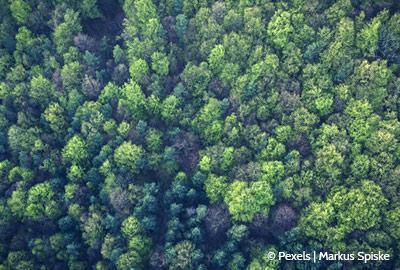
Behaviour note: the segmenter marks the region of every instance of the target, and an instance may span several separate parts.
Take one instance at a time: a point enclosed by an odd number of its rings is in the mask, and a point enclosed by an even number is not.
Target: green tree
[[[29,17],[32,10],[30,6],[26,1],[22,0],[13,0],[12,2],[11,0],[10,9],[11,11],[13,16],[19,24],[23,24],[26,22]]]
[[[67,125],[64,114],[65,114],[64,109],[59,103],[51,103],[45,110],[43,115],[45,120],[49,123],[50,128],[57,134],[64,134],[64,133],[66,129]]]
[[[129,251],[123,254],[119,257],[116,265],[118,270],[127,270],[134,269],[141,266],[140,264],[142,261],[141,255],[134,251]]]
[[[272,190],[269,184],[265,181],[258,181],[248,184],[242,181],[234,181],[229,187],[224,199],[225,202],[228,206],[229,211],[233,219],[239,221],[251,221],[256,213],[262,213],[267,215],[270,207],[274,202]]]
[[[306,134],[311,131],[313,127],[318,121],[318,117],[310,112],[306,109],[304,108],[300,108],[298,109],[292,113],[291,117],[293,122],[293,126],[294,130],[300,133],[304,133]]]
[[[272,185],[273,185],[281,181],[284,175],[284,167],[281,161],[270,161],[268,162],[264,162],[261,164],[261,168],[262,174],[260,180],[265,181]]]
[[[327,247],[337,250],[344,250],[345,246],[346,236],[355,231],[366,231],[381,225],[383,212],[388,202],[382,193],[380,187],[370,181],[363,181],[360,187],[350,189],[342,188],[330,193],[326,202],[319,203],[315,202],[306,208],[300,220],[300,227],[306,236],[315,238],[322,242]]]
[[[164,54],[160,52],[155,52],[151,55],[152,63],[152,68],[157,74],[161,76],[165,76],[168,74],[169,70],[169,62],[168,57]]]
[[[207,178],[204,183],[204,187],[208,197],[211,203],[216,203],[222,200],[224,197],[226,193],[229,186],[227,182],[227,178],[223,176],[218,176],[214,174],[209,174]]]
[[[81,3],[81,4],[80,8],[84,16],[85,16],[91,19],[95,19],[101,17],[101,14],[97,6],[97,0],[83,0]]]
[[[82,66],[76,61],[64,65],[61,71],[61,76],[63,84],[63,86],[69,90],[72,89],[79,89],[81,84],[82,78],[82,71],[83,73]]]
[[[173,257],[172,255],[170,259],[171,261],[171,265],[170,269],[173,270],[187,269],[191,269],[195,266],[194,257],[196,254],[195,250],[195,246],[190,241],[186,240],[181,242],[180,242],[173,247]]]
[[[78,135],[74,135],[67,143],[64,148],[62,152],[62,155],[64,162],[72,164],[82,164],[86,163],[88,158],[89,158],[89,155],[85,141]]]
[[[356,177],[360,179],[364,179],[368,176],[370,165],[370,161],[368,156],[366,155],[357,155],[354,159],[352,164],[351,167],[352,174]]]
[[[13,151],[18,152],[22,151],[23,152],[30,153],[31,150],[35,148],[35,143],[39,141],[39,131],[37,128],[33,128],[25,129],[20,127],[16,125],[12,125],[8,130],[8,141],[9,145]]]
[[[125,219],[122,223],[121,228],[121,230],[124,236],[128,239],[130,239],[139,234],[142,232],[139,220],[133,216],[129,216],[129,217]]]
[[[260,252],[259,252],[258,256],[254,257],[250,263],[247,269],[250,270],[270,270],[279,269],[280,263],[280,261],[276,259],[271,260],[270,255],[268,255],[272,252],[274,254],[278,254],[279,251],[275,248],[276,247],[271,246]]]
[[[32,78],[31,82],[30,83],[30,91],[29,95],[33,100],[38,105],[43,108],[46,108],[49,103],[52,99],[55,93],[55,90],[51,82],[41,75],[40,76]]]
[[[25,184],[27,184],[32,181],[34,177],[34,173],[30,170],[26,168],[20,167],[15,167],[11,169],[8,174],[8,179],[9,181],[14,183],[18,182],[22,182]]]
[[[215,72],[213,73],[219,74],[222,70],[225,64],[224,55],[225,55],[225,51],[223,45],[219,44],[212,49],[210,54],[208,58],[208,62],[210,66],[210,68]]]
[[[341,153],[339,152],[334,144],[329,144],[320,149],[316,154],[316,161],[315,165],[317,170],[321,172],[325,176],[334,179],[339,177],[342,171],[342,167],[344,159]]]
[[[33,260],[29,260],[29,257],[27,253],[23,251],[12,251],[8,253],[7,260],[8,267],[11,268],[11,267],[17,270],[30,269],[34,269],[34,262]]]
[[[201,110],[192,123],[205,140],[209,143],[217,142],[221,138],[222,134],[222,123],[221,116],[222,112],[221,103],[217,99],[211,98],[205,106]]]
[[[145,114],[145,109],[146,99],[139,85],[135,81],[131,80],[122,87],[118,104],[119,110],[124,110],[133,117],[137,119],[143,118]]]
[[[353,63],[354,45],[355,37],[354,30],[354,23],[351,19],[346,17],[342,17],[336,27],[334,37],[334,41],[330,43],[328,47],[321,55],[321,59],[323,64],[334,71],[331,72],[336,80],[341,81],[345,79],[349,74],[348,74],[351,69]]]
[[[93,212],[95,213],[90,213],[88,218],[84,221],[83,227],[83,231],[82,236],[85,241],[90,247],[95,248],[99,248],[102,242],[105,233],[102,224],[101,224],[103,219],[101,215],[98,213]]]
[[[60,214],[60,205],[57,200],[56,195],[54,191],[49,182],[44,182],[46,183],[41,183],[36,185],[29,189],[27,198],[26,211],[26,216],[35,220],[40,219],[46,217],[52,219],[56,217]]]
[[[131,143],[132,142],[124,142],[115,150],[114,155],[114,159],[117,165],[121,168],[129,171],[133,173],[137,173],[139,169],[143,167],[144,155],[144,151],[142,147]]]
[[[400,21],[400,13],[395,13],[382,27],[380,32],[379,41],[379,50],[385,57],[388,61],[396,63],[400,63],[400,59],[399,55],[400,49],[400,31],[397,26]]]
[[[380,111],[382,108],[384,99],[388,94],[386,88],[390,80],[392,75],[391,71],[387,67],[386,61],[376,61],[369,63],[365,60],[356,68],[352,78],[352,83],[354,94],[358,99],[364,99],[368,101],[374,109]]]
[[[400,239],[400,225],[399,227],[400,221],[400,208],[397,207],[385,213],[385,223],[387,230],[396,240]]]
[[[294,31],[293,27],[291,24],[291,16],[290,12],[282,10],[279,10],[274,13],[274,15],[268,25],[267,31],[268,35],[274,44],[279,48],[284,48],[287,43],[289,42],[289,38],[290,34]]]
[[[185,84],[187,88],[191,90],[191,94],[195,97],[201,96],[206,89],[211,78],[211,75],[207,64],[203,62],[198,66],[195,65],[191,63],[188,64],[185,68],[181,75],[182,80]]]
[[[56,45],[57,51],[60,55],[67,51],[69,47],[73,45],[73,39],[76,35],[82,31],[82,26],[81,28],[80,22],[79,13],[72,10],[68,9],[65,13],[63,22],[58,25],[57,26],[54,32],[54,41]]]
[[[358,34],[356,43],[358,48],[360,49],[363,56],[371,57],[375,56],[375,54],[378,48],[380,29],[382,25],[382,21],[387,17],[387,11],[383,11],[377,16],[372,19],[369,23],[364,26]]]
[[[345,111],[346,115],[348,116],[349,120],[348,128],[350,136],[357,142],[362,142],[366,140],[372,130],[371,121],[369,121],[372,114],[372,106],[366,101],[356,100],[349,103]]]
[[[161,115],[164,120],[169,123],[173,122],[174,119],[177,119],[177,116],[180,115],[181,111],[180,106],[180,100],[174,95],[168,95],[170,96],[166,97],[162,103],[161,110]]]
[[[149,70],[147,62],[143,59],[137,59],[130,64],[130,68],[129,69],[131,77],[137,82],[142,83],[148,74],[148,70]]]
[[[286,151],[285,146],[285,145],[277,141],[275,138],[271,137],[272,138],[269,138],[267,146],[263,149],[262,150],[259,155],[259,158],[263,160],[276,160],[280,159],[285,152]]]
[[[12,192],[11,197],[7,199],[7,204],[14,216],[21,218],[23,217],[25,213],[26,203],[27,196],[25,191],[21,188],[18,188]]]

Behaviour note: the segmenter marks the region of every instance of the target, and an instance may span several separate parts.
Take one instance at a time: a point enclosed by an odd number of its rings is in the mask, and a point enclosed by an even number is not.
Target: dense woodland
[[[400,269],[400,1],[388,0],[292,0],[282,1],[258,0],[0,0],[0,269],[40,270],[79,269],[113,270],[148,269],[230,269],[235,270],[312,269]],[[268,260],[268,251],[284,251],[295,253],[312,250],[348,253],[361,251],[390,253],[392,260],[384,262],[303,262]]]

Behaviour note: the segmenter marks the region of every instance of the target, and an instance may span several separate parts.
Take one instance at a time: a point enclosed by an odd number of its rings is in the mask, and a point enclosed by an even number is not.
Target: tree
[[[145,107],[145,101],[146,103],[145,97],[139,85],[134,81],[132,80],[127,83],[125,83],[121,90],[120,97],[118,103],[118,108],[121,110],[125,110],[128,114],[137,119],[144,117]]]
[[[52,99],[53,95],[54,97],[55,90],[51,82],[41,75],[40,76],[32,78],[31,82],[30,83],[30,92],[29,94],[30,96],[36,104],[43,108],[47,107],[47,106]]]
[[[45,110],[43,115],[45,120],[49,123],[50,128],[57,134],[62,134],[64,133],[67,126],[67,124],[65,120],[64,113],[65,113],[63,107],[59,105],[61,104],[55,103],[51,103]]]
[[[136,268],[134,267],[139,267],[142,259],[141,260],[140,255],[136,252],[132,251],[128,251],[128,252],[122,254],[119,258],[116,265],[118,270],[128,270]]]
[[[270,162],[265,162],[261,164],[261,168],[262,174],[260,180],[265,181],[270,184],[273,185],[279,182],[282,180],[284,173],[284,167],[281,161],[272,161]]]
[[[336,250],[345,248],[344,241],[346,241],[346,236],[353,232],[358,230],[365,231],[378,226],[382,221],[381,219],[384,207],[387,205],[388,201],[383,195],[380,187],[370,181],[363,181],[360,187],[350,189],[342,188],[330,193],[326,202],[318,203],[312,203],[304,212],[300,220],[300,227],[307,236],[316,238],[325,244],[323,245]]]
[[[4,160],[0,162],[0,178],[2,181],[3,182],[7,182],[8,178],[9,172],[10,171],[12,167],[12,163],[11,162],[7,160]]]
[[[97,99],[98,96],[101,90],[102,85],[101,84],[99,80],[95,79],[91,76],[85,75],[85,76],[83,79],[81,87],[82,87],[82,93],[88,98],[92,100]]]
[[[76,61],[74,61],[65,65],[64,65],[61,71],[61,77],[63,84],[64,87],[69,90],[74,89],[79,89],[81,85],[82,76],[82,72],[83,70],[81,65]]]
[[[173,147],[166,147],[162,155],[161,167],[160,167],[163,172],[167,175],[172,175],[176,173],[178,169],[177,154],[177,152],[175,148]]]
[[[204,183],[204,187],[208,197],[211,203],[216,203],[222,200],[226,193],[228,188],[227,178],[223,176],[218,176],[214,174],[209,174],[207,178]]]
[[[170,96],[166,97],[162,103],[161,111],[161,115],[163,119],[167,122],[172,122],[174,118],[175,119],[177,118],[176,116],[180,114],[181,110],[179,107],[180,107],[180,100],[174,95],[168,95]]]
[[[26,129],[20,127],[16,125],[12,125],[8,130],[7,136],[8,144],[12,151],[19,160],[20,158],[21,165],[29,166],[29,161],[27,158],[31,156],[31,154],[36,148],[42,144],[39,135],[39,131],[38,127]]]
[[[284,48],[287,43],[288,43],[290,34],[294,31],[293,27],[291,24],[291,14],[287,11],[279,10],[274,13],[274,15],[268,25],[267,33],[275,45],[279,48]]]
[[[386,227],[390,234],[396,239],[400,239],[400,229],[399,225],[400,217],[400,208],[397,207],[389,211],[385,214],[385,225],[388,227]]]
[[[174,270],[187,269],[191,269],[193,268],[195,264],[194,257],[196,254],[195,246],[189,241],[185,240],[185,241],[180,242],[173,247],[172,253],[169,259],[171,261],[170,265],[170,269]]]
[[[169,61],[166,55],[160,52],[155,52],[151,55],[152,63],[152,68],[157,74],[161,76],[165,76],[168,74],[169,70]]]
[[[86,143],[85,142],[79,135],[75,135],[68,141],[62,152],[63,159],[65,163],[74,164],[79,164],[86,163],[89,156],[87,149]]]
[[[217,243],[223,238],[226,232],[230,226],[230,217],[229,212],[225,205],[221,204],[216,204],[208,207],[207,212],[205,218],[205,224],[209,241]]]
[[[285,204],[279,204],[274,210],[271,215],[272,219],[271,226],[272,231],[276,232],[278,235],[286,232],[293,228],[296,224],[297,222],[298,216],[294,209],[289,206]]]
[[[210,54],[208,58],[208,62],[210,66],[210,68],[215,72],[213,73],[219,74],[222,70],[225,64],[224,58],[225,52],[223,45],[219,44],[212,49]]]
[[[230,186],[228,190],[224,199],[225,202],[228,206],[229,211],[233,219],[239,221],[251,221],[256,213],[262,213],[267,215],[270,207],[274,203],[273,197],[272,190],[270,186],[267,182],[263,181],[257,181],[252,183],[248,185],[246,182],[238,181],[234,181]]]
[[[351,102],[350,101],[345,111],[346,115],[349,117],[349,121],[348,128],[350,136],[357,142],[362,142],[366,140],[370,133],[372,128],[369,119],[372,113],[372,108],[370,104],[366,101],[359,100],[355,100]]]
[[[226,172],[227,171],[233,166],[234,160],[234,155],[235,149],[232,147],[228,147],[224,149],[222,155],[222,159],[220,163],[221,170]]]
[[[26,1],[22,0],[13,0],[12,2],[11,0],[10,9],[11,11],[13,16],[19,24],[24,24],[27,20],[32,10],[30,6]]]
[[[101,17],[101,14],[97,6],[97,0],[83,0],[80,8],[84,16],[89,17],[87,18],[93,19]]]
[[[146,136],[146,143],[149,150],[154,152],[158,152],[161,150],[162,144],[162,132],[158,130],[154,129],[149,129]]]
[[[58,25],[57,26],[54,32],[54,41],[56,45],[57,51],[60,55],[67,51],[69,47],[73,45],[73,39],[76,35],[82,31],[82,28],[80,24],[79,13],[74,11],[68,8],[65,13],[63,22]]]
[[[15,167],[11,169],[8,174],[8,181],[12,183],[22,182],[22,183],[26,184],[30,183],[33,179],[34,177],[34,173],[30,170],[26,168],[20,167]]]
[[[260,159],[265,160],[276,160],[280,159],[285,152],[286,151],[285,146],[284,144],[278,142],[275,138],[271,137],[272,138],[269,138],[267,146],[260,152],[259,157]]]
[[[156,9],[154,5],[151,1],[147,0],[140,0],[138,1],[126,1],[124,4],[123,8],[129,19],[131,15],[135,21],[142,27],[145,27],[145,24],[151,19],[157,18],[157,13]]]
[[[184,37],[187,29],[188,21],[187,17],[183,14],[180,14],[176,16],[175,30],[177,35],[181,42],[183,42]]]
[[[13,191],[10,197],[7,201],[7,204],[10,209],[12,214],[18,218],[22,218],[23,217],[25,213],[26,203],[27,196],[25,191],[21,188],[17,188],[17,189]]]
[[[139,221],[135,216],[130,216],[124,220],[121,225],[121,231],[124,236],[128,241],[128,252],[121,255],[118,260],[117,265],[118,269],[130,269],[133,267],[141,267],[146,260],[150,250],[151,245],[151,241],[147,238],[142,235],[143,232]]]
[[[144,151],[142,147],[131,143],[132,142],[124,142],[115,150],[114,155],[114,160],[119,167],[132,173],[137,173],[142,167],[143,169],[144,155]]]
[[[217,99],[211,98],[205,106],[201,110],[194,120],[192,121],[192,125],[196,127],[198,131],[202,136],[208,143],[212,143],[217,141],[221,138],[222,134],[222,125],[221,116],[222,112],[221,103]]]
[[[308,111],[307,109],[303,108],[299,108],[291,114],[293,125],[294,130],[301,133],[309,133],[312,128],[318,121],[318,117]]]
[[[374,132],[373,132],[367,140],[365,144],[365,145],[370,152],[374,154],[378,154],[382,152],[390,153],[394,153],[396,150],[397,141],[395,137],[395,135],[390,132],[382,130],[378,130]]]
[[[100,246],[103,240],[104,234],[105,234],[104,229],[101,223],[102,221],[102,216],[98,213],[93,212],[91,213],[90,213],[88,218],[84,221],[83,227],[83,231],[82,236],[85,241],[90,247],[98,249]]]
[[[400,269],[400,210],[400,93],[400,24],[399,1],[385,0],[274,1],[262,0],[219,1],[203,0],[48,0],[0,0],[0,269],[127,269],[230,269],[234,270],[291,269]],[[355,254],[359,251],[390,254],[390,261],[286,261],[270,260],[270,253],[278,251],[294,254],[321,252]]]
[[[334,144],[330,144],[325,146],[317,152],[316,157],[316,169],[321,172],[323,176],[327,177],[330,179],[335,179],[339,177],[342,171],[342,167],[344,159],[341,153],[339,152]]]
[[[378,45],[380,29],[382,25],[382,21],[387,17],[387,12],[385,11],[372,19],[369,23],[365,25],[357,36],[357,46],[361,51],[361,53],[365,56],[373,57],[378,49]]]
[[[28,254],[26,252],[22,251],[13,251],[9,253],[7,257],[7,263],[9,267],[12,267],[16,269],[16,270],[29,269],[34,269],[34,264],[33,260],[29,260]]]
[[[347,17],[342,17],[336,27],[335,32],[335,38],[334,42],[330,43],[328,47],[321,55],[322,64],[323,62],[325,67],[326,66],[332,69],[332,75],[335,81],[342,81],[347,78],[352,69],[353,62],[352,60],[354,52],[354,23],[351,19]]]
[[[46,217],[52,219],[58,216],[60,212],[60,206],[56,198],[56,195],[51,186],[49,182],[44,182],[46,183],[41,183],[36,185],[29,189],[27,198],[26,211],[26,216],[35,220],[41,219]]]
[[[187,88],[191,90],[191,94],[195,97],[197,97],[201,96],[206,89],[211,77],[210,71],[208,69],[208,65],[204,62],[197,66],[191,63],[188,64],[185,68],[181,75],[181,79],[185,84]]]
[[[388,94],[386,88],[390,80],[392,75],[391,71],[387,67],[386,61],[375,61],[369,64],[367,60],[363,60],[360,65],[356,67],[355,71],[352,77],[352,84],[354,92],[355,97],[359,99],[364,99],[368,101],[371,105],[374,110],[379,111],[381,110],[383,105],[383,101]]]
[[[391,62],[398,63],[400,62],[399,52],[400,50],[400,31],[397,26],[400,21],[400,13],[396,13],[380,28],[379,43],[379,50],[382,55]]]
[[[271,259],[269,253],[277,254],[279,251],[273,246],[269,247],[268,247],[263,250],[259,252],[258,256],[254,257],[248,267],[249,270],[270,270],[279,269],[280,261],[276,259]]]
[[[128,243],[128,249],[132,252],[137,252],[141,257],[141,259],[140,264],[141,264],[147,260],[147,257],[151,248],[151,240],[148,238],[141,235],[136,235],[130,239]]]
[[[354,176],[360,179],[365,179],[368,175],[369,171],[370,163],[369,157],[366,155],[357,155],[354,159],[352,164],[351,167],[352,172]]]
[[[144,80],[148,74],[148,70],[149,70],[147,63],[144,59],[137,59],[130,64],[129,70],[131,77],[137,82],[142,83],[145,81]]]

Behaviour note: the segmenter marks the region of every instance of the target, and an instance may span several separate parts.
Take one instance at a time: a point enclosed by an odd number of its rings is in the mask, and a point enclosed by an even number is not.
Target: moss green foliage
[[[349,189],[342,188],[329,194],[327,201],[322,203],[313,203],[305,209],[304,215],[300,221],[300,227],[307,236],[322,240],[325,246],[333,250],[337,251],[346,249],[345,241],[350,241],[351,237],[346,237],[350,233],[354,231],[366,231],[379,226],[382,221],[383,208],[387,206],[388,202],[383,195],[379,186],[369,181],[362,181],[361,187]]]
[[[269,209],[273,202],[273,196],[271,188],[269,184],[263,181],[258,181],[252,182],[249,186],[246,182],[240,181],[234,181],[230,186],[224,198],[226,203],[228,206],[233,219],[240,221],[251,221],[256,213],[261,213],[268,216]]]
[[[135,145],[130,142],[125,142],[119,146],[115,151],[114,154],[114,158],[116,165],[122,169],[126,169],[132,171],[132,173],[134,173],[140,168],[144,153],[144,152],[141,146],[139,146]]]
[[[400,269],[400,6],[397,0],[286,0],[282,1],[258,0],[0,0],[0,269],[77,269],[117,270],[159,269],[184,270],[221,269],[244,270],[289,269]],[[360,262],[270,260],[269,253],[281,251],[296,254],[306,252],[382,252],[390,254],[390,261]]]

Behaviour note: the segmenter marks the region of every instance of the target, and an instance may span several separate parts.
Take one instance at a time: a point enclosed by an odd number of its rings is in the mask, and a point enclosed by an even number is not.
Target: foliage
[[[390,0],[271,1],[267,0],[107,0],[0,0],[0,269],[250,269],[400,269],[400,120],[400,1]],[[324,251],[346,253],[390,253],[390,261],[312,261],[270,260],[269,255],[280,251],[296,254]]]
[[[141,146],[139,146],[135,145],[130,142],[124,142],[116,149],[114,155],[114,159],[116,163],[120,168],[129,170],[134,173],[142,166],[144,152]]]

